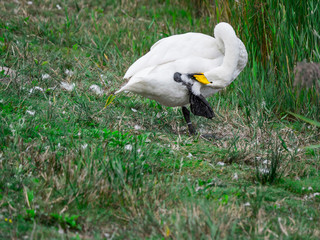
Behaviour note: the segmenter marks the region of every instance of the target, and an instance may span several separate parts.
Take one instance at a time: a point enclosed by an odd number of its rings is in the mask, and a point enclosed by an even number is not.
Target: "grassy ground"
[[[257,18],[255,10],[264,11],[265,5],[253,4],[241,12],[234,12],[235,6],[220,3],[223,7],[205,11],[207,6],[198,1],[56,1],[20,1],[0,1],[0,65],[16,71],[11,78],[1,71],[0,82],[0,239],[167,239],[319,239],[320,205],[319,149],[305,149],[310,145],[319,144],[319,128],[300,121],[286,112],[291,111],[318,121],[320,116],[319,97],[314,89],[298,91],[292,88],[292,71],[295,61],[308,60],[319,61],[318,38],[312,31],[320,21],[313,11],[317,6],[310,0],[308,8],[296,7],[311,13],[297,22],[297,28],[291,28],[292,16],[286,5],[271,6],[269,10],[277,14]],[[199,137],[189,137],[180,109],[164,107],[153,101],[131,94],[120,94],[105,108],[109,95],[123,84],[122,78],[127,68],[157,40],[169,35],[191,31],[201,32],[212,35],[217,20],[230,20],[248,48],[249,64],[234,83],[225,90],[209,99],[217,115],[213,121],[197,117],[192,118],[200,132],[213,132],[217,138],[208,140]],[[106,92],[99,96],[89,89],[95,83]],[[74,85],[74,89],[69,91],[61,87],[62,82]]]

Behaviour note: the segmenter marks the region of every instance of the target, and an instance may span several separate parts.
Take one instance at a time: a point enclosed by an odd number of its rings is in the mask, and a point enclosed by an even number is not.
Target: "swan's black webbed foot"
[[[204,139],[208,141],[216,140],[219,139],[215,134],[211,133],[204,133],[206,134],[202,134],[201,133],[200,138]]]

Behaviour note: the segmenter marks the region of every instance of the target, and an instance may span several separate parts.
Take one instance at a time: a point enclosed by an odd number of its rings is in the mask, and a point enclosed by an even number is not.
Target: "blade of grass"
[[[311,119],[305,117],[301,115],[290,112],[288,112],[288,113],[301,120],[317,127],[320,127],[320,122],[315,121]]]

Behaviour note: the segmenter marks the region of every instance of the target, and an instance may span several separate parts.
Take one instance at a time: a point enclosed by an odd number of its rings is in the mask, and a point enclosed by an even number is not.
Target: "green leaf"
[[[26,213],[27,215],[30,219],[34,219],[36,215],[35,210],[33,209],[26,209]]]
[[[320,127],[320,122],[318,122],[314,120],[307,118],[301,115],[290,112],[287,112],[290,114],[301,120],[306,122],[317,127]]]
[[[112,93],[108,98],[107,100],[104,108],[105,108],[112,103],[115,98],[115,97]]]
[[[289,151],[285,142],[282,138],[281,136],[278,136],[281,142],[282,147],[287,151]]]
[[[24,18],[24,22],[27,24],[30,17],[29,15],[28,17]]]
[[[31,204],[33,200],[34,199],[34,195],[33,191],[27,191],[28,199]]]
[[[320,148],[320,144],[316,145],[310,145],[303,148],[308,150]]]

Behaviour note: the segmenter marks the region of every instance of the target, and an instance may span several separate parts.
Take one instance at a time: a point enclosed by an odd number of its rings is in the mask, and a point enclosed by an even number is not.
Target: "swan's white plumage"
[[[226,23],[220,23],[215,27],[214,32],[215,38],[201,33],[189,33],[171,36],[160,40],[153,45],[148,53],[143,56],[130,66],[123,79],[129,79],[128,83],[115,93],[128,91],[136,93],[148,98],[153,99],[166,106],[183,106],[189,104],[189,94],[187,88],[182,84],[174,81],[173,76],[175,72],[186,74],[191,73],[204,73],[205,77],[212,83],[207,85],[201,84],[200,88],[202,96],[207,97],[217,92],[228,85],[235,79],[245,66],[247,62],[247,53],[244,45],[236,35],[232,27]]]
[[[200,57],[208,59],[213,59],[218,58],[221,54],[216,39],[207,35],[199,33],[184,33],[186,34],[175,35],[162,39],[155,43],[151,48],[149,52],[140,58],[133,64],[130,67],[123,78],[128,79],[141,70],[147,67],[159,65],[175,61],[179,59],[184,59],[192,56],[196,57]]]

